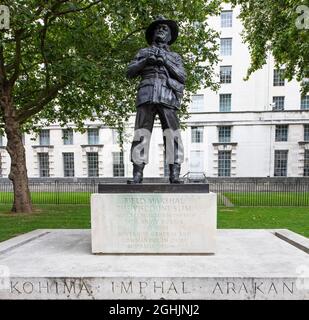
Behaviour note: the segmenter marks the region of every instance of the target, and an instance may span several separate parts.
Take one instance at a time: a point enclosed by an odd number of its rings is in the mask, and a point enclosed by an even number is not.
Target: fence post
[[[55,180],[55,190],[56,200],[56,204],[58,205],[60,204],[59,197],[59,181],[57,180]]]
[[[96,184],[94,179],[92,179],[92,187],[93,193],[97,193],[98,192],[96,188]]]

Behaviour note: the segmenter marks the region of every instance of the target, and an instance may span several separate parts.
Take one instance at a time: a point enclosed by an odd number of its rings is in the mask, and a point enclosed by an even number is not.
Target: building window
[[[309,95],[301,97],[301,109],[304,110],[309,110]]]
[[[274,176],[287,176],[287,168],[288,154],[288,150],[275,150],[275,154],[274,171]]]
[[[284,142],[288,141],[288,125],[276,125],[275,140],[277,142]]]
[[[114,152],[112,153],[113,157],[113,176],[116,177],[123,177],[124,175],[124,167],[123,152]]]
[[[203,143],[203,134],[204,128],[202,127],[191,127],[191,142],[194,143]]]
[[[307,124],[305,125],[304,126],[304,141],[309,142],[309,125]]]
[[[218,176],[223,176],[228,177],[226,176],[231,176],[231,151],[218,151]]]
[[[2,170],[2,157],[0,152],[0,177],[4,176],[3,175]],[[0,135],[0,137],[1,137],[1,136]]]
[[[219,143],[230,143],[231,141],[231,127],[229,126],[220,126],[218,132],[219,139]]]
[[[203,173],[204,171],[204,152],[201,150],[194,150],[190,152],[190,172],[197,173]]]
[[[284,70],[282,69],[274,69],[274,73],[273,84],[275,86],[284,86],[285,84],[284,74]]]
[[[232,54],[232,38],[221,38],[220,47],[220,54],[223,56],[231,56]]]
[[[202,112],[204,109],[204,95],[200,94],[198,95],[193,95],[192,98],[191,108],[191,112]]]
[[[99,129],[95,128],[90,128],[92,129],[88,129],[88,144],[91,145],[99,144]]]
[[[99,175],[99,168],[98,157],[98,153],[96,152],[89,152],[88,154],[87,152],[88,168],[88,177],[98,177]]]
[[[223,28],[227,28],[232,27],[232,24],[233,12],[229,10],[230,11],[222,11],[221,14],[221,27]]]
[[[307,150],[309,149],[305,150],[304,157],[304,176],[309,176],[309,150]]]
[[[274,107],[273,105],[273,110],[276,111],[280,111],[284,110],[285,104],[285,97],[283,96],[274,96],[273,99]]]
[[[230,112],[231,110],[231,101],[232,95],[230,94],[220,94],[219,97],[219,104],[220,112]]]
[[[64,177],[74,177],[74,153],[63,153],[63,159],[64,173]]]
[[[232,79],[232,66],[221,66],[220,69],[220,83],[224,84],[225,83],[231,83]]]
[[[112,140],[113,144],[118,144],[120,143],[119,134],[118,130],[116,129],[112,129]]]
[[[39,141],[40,145],[44,146],[45,145],[50,145],[50,131],[47,129],[43,129],[45,130],[41,130],[39,134]]]
[[[38,153],[39,165],[39,173],[40,177],[48,177],[50,176],[49,169],[49,154],[47,153]]]
[[[62,131],[63,135],[63,141],[64,145],[72,145],[73,143],[73,129],[65,129]]]

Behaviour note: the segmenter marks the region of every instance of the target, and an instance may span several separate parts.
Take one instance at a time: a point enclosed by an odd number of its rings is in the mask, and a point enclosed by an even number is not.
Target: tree
[[[276,62],[276,68],[284,67],[284,76],[289,80],[295,78],[302,83],[302,93],[305,94],[309,91],[309,45],[309,34],[308,30],[309,26],[309,7],[302,5],[301,1],[295,0],[280,0],[276,1],[270,0],[232,0],[227,2],[231,2],[235,5],[240,5],[241,12],[239,16],[244,26],[243,39],[248,43],[251,56],[251,65],[248,70],[247,80],[252,73],[261,68],[266,62],[268,53],[272,53]]]
[[[73,121],[81,131],[83,127],[83,120],[98,118],[105,124],[122,128],[134,108],[135,90],[136,83],[132,83],[125,79],[125,68],[140,47],[145,46],[144,30],[154,17],[161,14],[180,22],[181,33],[175,49],[183,56],[188,75],[187,90],[191,92],[202,86],[216,88],[217,84],[213,80],[213,66],[218,62],[217,51],[217,33],[207,25],[207,16],[218,13],[220,0],[142,0],[138,1],[126,0],[115,1],[105,0],[78,0],[74,1],[62,0],[6,0],[1,3],[8,6],[10,11],[10,30],[0,30],[0,129],[4,130],[8,138],[7,149],[11,159],[11,168],[9,176],[14,188],[14,200],[12,212],[29,212],[33,211],[29,190],[24,147],[22,141],[22,131],[29,132],[37,128],[38,123],[46,125],[56,121],[63,126]],[[185,115],[186,97],[182,110]]]

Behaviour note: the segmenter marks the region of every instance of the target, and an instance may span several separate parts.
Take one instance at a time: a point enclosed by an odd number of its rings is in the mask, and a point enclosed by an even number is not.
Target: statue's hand
[[[148,49],[148,56],[156,56],[158,53],[158,49],[151,47],[149,48]]]
[[[158,65],[160,66],[164,64],[165,64],[167,56],[166,58],[166,52],[164,50],[160,50],[158,54],[157,61]]]
[[[156,55],[156,50],[153,48],[149,48],[148,51],[148,55],[146,59],[146,63],[150,65],[154,65],[155,64],[157,60]]]
[[[156,56],[152,55],[148,56],[146,59],[146,63],[150,65],[152,65],[156,64],[157,60]]]

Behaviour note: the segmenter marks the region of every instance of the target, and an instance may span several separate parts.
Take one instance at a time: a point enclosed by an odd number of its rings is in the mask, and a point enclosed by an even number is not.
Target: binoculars
[[[156,48],[154,49],[155,51],[155,53],[150,56],[150,58],[152,61],[156,61],[159,66],[163,65],[163,58],[161,56],[157,57],[160,53],[160,49]]]

